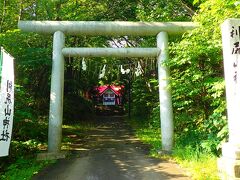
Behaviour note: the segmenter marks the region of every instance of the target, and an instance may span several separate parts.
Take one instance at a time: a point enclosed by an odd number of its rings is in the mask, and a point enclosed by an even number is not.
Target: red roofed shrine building
[[[98,105],[113,106],[118,105],[122,105],[122,99],[124,86],[106,85],[102,85],[104,86],[99,86],[95,88],[95,95],[94,93],[93,99]]]

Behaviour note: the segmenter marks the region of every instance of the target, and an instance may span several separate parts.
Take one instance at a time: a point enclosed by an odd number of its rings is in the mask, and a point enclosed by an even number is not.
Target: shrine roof
[[[104,85],[96,87],[96,89],[101,96],[104,92],[105,92],[110,89],[111,90],[117,95],[120,96],[122,95],[122,92],[121,92],[124,87],[123,85],[119,86],[113,85]]]

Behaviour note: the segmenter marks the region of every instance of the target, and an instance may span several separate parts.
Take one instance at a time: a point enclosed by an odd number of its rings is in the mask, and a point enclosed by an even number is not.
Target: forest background
[[[220,26],[226,18],[240,18],[240,1],[232,0],[166,0],[162,1],[156,0],[120,0],[116,1],[108,0],[13,0],[0,0],[0,44],[15,58],[16,90],[13,140],[11,148],[11,156],[7,158],[1,158],[0,171],[8,163],[15,161],[27,153],[35,152],[39,145],[47,141],[47,132],[41,124],[46,124],[48,120],[52,48],[52,36],[21,32],[17,27],[18,20],[48,20],[91,21],[155,21],[159,22],[178,21],[191,21],[199,23],[200,27],[182,36],[170,37],[170,66],[176,142],[175,147],[179,149],[189,148],[199,152],[204,152],[219,156],[221,149],[221,143],[227,140],[228,135],[226,115],[226,109],[222,50]],[[137,77],[132,70],[131,81],[131,114],[148,129],[159,130],[159,112],[158,89],[156,59],[146,58],[133,59],[129,58],[85,58],[87,70],[82,69],[82,58],[65,58],[64,123],[71,123],[89,119],[93,111],[93,106],[91,101],[85,98],[87,92],[93,87],[100,84],[118,84],[125,85],[127,93],[128,89],[129,75],[120,73],[120,66],[134,70],[140,61],[143,74]],[[66,41],[66,46],[71,47],[156,47],[156,37],[135,37],[127,36],[111,37],[105,36],[97,37],[75,36],[67,36]],[[105,76],[99,80],[99,72],[106,63],[107,67]]]

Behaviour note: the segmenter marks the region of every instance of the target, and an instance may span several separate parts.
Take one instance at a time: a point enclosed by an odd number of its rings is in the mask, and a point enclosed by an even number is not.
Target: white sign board
[[[2,75],[1,79],[0,94],[0,157],[3,156],[8,156],[12,132],[14,107],[14,71],[13,58],[7,53],[2,49],[1,50],[2,66],[2,70],[1,75]]]
[[[103,105],[115,105],[115,92],[114,94],[113,90],[109,89],[105,91],[103,95]]]
[[[103,103],[103,105],[115,105],[115,98],[104,98]]]
[[[222,25],[222,41],[223,45],[224,67],[225,79],[226,87],[227,109],[228,118],[229,138],[229,142],[236,144],[240,141],[240,20],[238,19],[227,19]]]

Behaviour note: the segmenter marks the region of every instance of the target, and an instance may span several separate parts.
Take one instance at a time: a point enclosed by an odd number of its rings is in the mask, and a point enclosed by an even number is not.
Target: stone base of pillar
[[[222,147],[222,157],[218,159],[218,166],[220,178],[223,180],[240,180],[240,146],[229,143],[225,143]]]
[[[44,153],[41,153],[37,154],[37,160],[41,161],[42,160],[51,160],[62,159],[66,158],[67,154],[67,152],[57,152],[59,153],[53,152],[50,153],[48,152]]]

